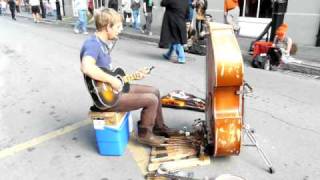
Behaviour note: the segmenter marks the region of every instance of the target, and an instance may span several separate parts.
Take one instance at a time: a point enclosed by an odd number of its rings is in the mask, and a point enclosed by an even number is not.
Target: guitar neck
[[[133,73],[128,75],[126,75],[123,77],[123,81],[126,83],[128,83],[135,80],[139,80],[141,78],[137,78],[139,77],[138,72]]]

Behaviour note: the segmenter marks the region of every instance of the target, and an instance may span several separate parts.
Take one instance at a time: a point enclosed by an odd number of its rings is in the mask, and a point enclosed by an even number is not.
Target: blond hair
[[[95,23],[97,31],[100,31],[107,27],[109,25],[110,27],[114,27],[112,26],[117,23],[121,23],[123,18],[122,17],[120,14],[113,9],[109,8],[100,8],[95,11]]]

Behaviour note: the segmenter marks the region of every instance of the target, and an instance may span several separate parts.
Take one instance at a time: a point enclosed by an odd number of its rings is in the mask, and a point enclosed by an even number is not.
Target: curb
[[[301,73],[313,75],[320,76],[320,66],[318,66],[302,63],[301,64],[297,63],[287,63],[283,68],[283,70],[288,70]],[[120,35],[127,38],[145,41],[156,43],[158,43],[160,39],[160,37],[155,35],[151,36],[140,34],[127,32],[123,31]],[[48,20],[46,19],[41,22],[45,23],[57,25],[64,25],[72,27],[74,23],[61,21]],[[248,54],[245,50],[241,50],[243,58],[246,64],[251,64],[251,55]],[[33,19],[32,17],[26,16],[19,14],[21,15],[17,15],[17,16],[29,19]],[[95,32],[95,28],[91,26],[88,26],[88,29]]]

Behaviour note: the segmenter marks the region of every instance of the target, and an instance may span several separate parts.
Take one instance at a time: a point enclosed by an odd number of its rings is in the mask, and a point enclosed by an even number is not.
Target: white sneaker
[[[151,36],[152,36],[152,32],[149,32],[148,35]]]
[[[81,33],[80,32],[78,29],[74,28],[74,32],[77,34]]]
[[[85,35],[87,35],[90,34],[86,31],[82,33]]]

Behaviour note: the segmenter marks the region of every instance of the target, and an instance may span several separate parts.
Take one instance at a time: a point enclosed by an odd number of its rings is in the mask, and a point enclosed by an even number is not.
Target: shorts
[[[39,15],[40,11],[39,6],[32,6],[31,8],[32,14],[37,14],[38,13]]]

